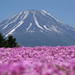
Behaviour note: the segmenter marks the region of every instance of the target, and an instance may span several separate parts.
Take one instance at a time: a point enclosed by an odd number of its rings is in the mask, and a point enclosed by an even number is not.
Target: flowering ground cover
[[[12,48],[0,48],[0,75],[75,75],[75,46],[68,46],[62,47],[64,46],[60,47],[62,46],[54,47],[47,47],[43,46],[45,47],[28,47]]]

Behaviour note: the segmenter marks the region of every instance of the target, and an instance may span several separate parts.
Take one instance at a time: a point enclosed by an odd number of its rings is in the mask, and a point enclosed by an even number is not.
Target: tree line
[[[10,35],[6,38],[4,38],[4,37],[0,32],[0,47],[4,47],[7,48],[7,47],[11,48],[15,47],[19,47],[19,45],[16,41],[16,37],[15,39],[12,35]]]

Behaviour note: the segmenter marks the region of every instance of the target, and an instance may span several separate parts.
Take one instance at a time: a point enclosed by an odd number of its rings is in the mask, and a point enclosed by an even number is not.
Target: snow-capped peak
[[[59,32],[60,28],[59,25],[60,23],[57,19],[45,10],[25,10],[27,11],[22,11],[16,15],[10,18],[4,22],[0,23],[1,25],[0,26],[1,30],[0,31],[4,31],[4,32],[6,35],[7,36],[10,34],[12,34],[21,28],[22,28],[22,30],[27,32],[32,31],[32,32],[39,31],[43,32],[44,31],[54,32],[59,33],[60,31]]]

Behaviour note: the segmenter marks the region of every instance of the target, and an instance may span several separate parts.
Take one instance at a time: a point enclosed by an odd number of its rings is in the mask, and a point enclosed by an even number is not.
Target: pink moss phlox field
[[[0,48],[0,75],[75,75],[75,46],[64,46],[52,47],[48,47],[42,46],[44,47],[28,47],[12,48]]]

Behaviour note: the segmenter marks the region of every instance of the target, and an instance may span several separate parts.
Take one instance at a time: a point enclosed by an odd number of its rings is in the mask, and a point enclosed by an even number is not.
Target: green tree
[[[0,47],[11,47],[9,48],[16,47],[20,47],[20,45],[16,42],[16,38],[15,38],[11,35],[10,34],[7,38],[3,38],[5,37],[0,33]]]
[[[14,47],[17,47],[18,45],[17,41],[16,43],[16,38],[15,38],[11,35],[9,35],[7,41],[6,40],[6,44],[7,42],[6,47],[12,47],[10,48]]]
[[[3,47],[4,46],[4,42],[5,40],[2,34],[0,32],[0,47]]]

